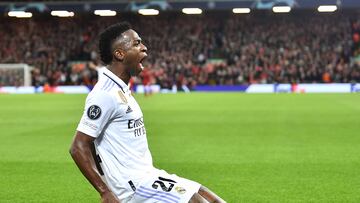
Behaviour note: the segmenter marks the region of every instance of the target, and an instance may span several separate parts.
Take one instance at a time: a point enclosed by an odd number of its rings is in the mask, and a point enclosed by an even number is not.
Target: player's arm
[[[96,139],[79,131],[76,132],[76,133],[70,149],[70,153],[73,159],[80,170],[87,179],[99,193],[101,197],[102,202],[110,203],[115,202],[120,202],[107,186],[102,179],[98,171],[94,160],[95,150],[93,142]]]

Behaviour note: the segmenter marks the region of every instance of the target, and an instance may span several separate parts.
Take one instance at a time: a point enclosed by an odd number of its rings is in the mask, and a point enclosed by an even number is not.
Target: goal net
[[[31,86],[31,74],[30,72],[32,68],[29,65],[25,64],[0,64],[0,86]]]

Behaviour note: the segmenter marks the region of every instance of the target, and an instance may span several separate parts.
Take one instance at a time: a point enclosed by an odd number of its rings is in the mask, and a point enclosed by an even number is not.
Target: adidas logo
[[[131,113],[133,111],[130,107],[129,105],[128,108],[126,112],[126,114]]]

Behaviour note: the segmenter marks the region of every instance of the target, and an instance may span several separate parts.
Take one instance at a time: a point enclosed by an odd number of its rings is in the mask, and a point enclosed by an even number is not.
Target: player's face
[[[147,49],[145,45],[143,44],[141,39],[137,33],[133,30],[129,30],[123,33],[124,37],[124,38],[128,38],[127,43],[123,46],[126,46],[125,49],[124,59],[123,62],[126,66],[130,74],[131,75],[136,76],[140,74],[140,73],[144,68],[143,64],[142,66],[142,62],[147,56],[147,52],[146,54]]]

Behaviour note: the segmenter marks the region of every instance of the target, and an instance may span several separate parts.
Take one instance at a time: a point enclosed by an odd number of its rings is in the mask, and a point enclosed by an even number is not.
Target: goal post
[[[0,64],[0,86],[31,86],[31,71],[32,67],[27,64]]]

